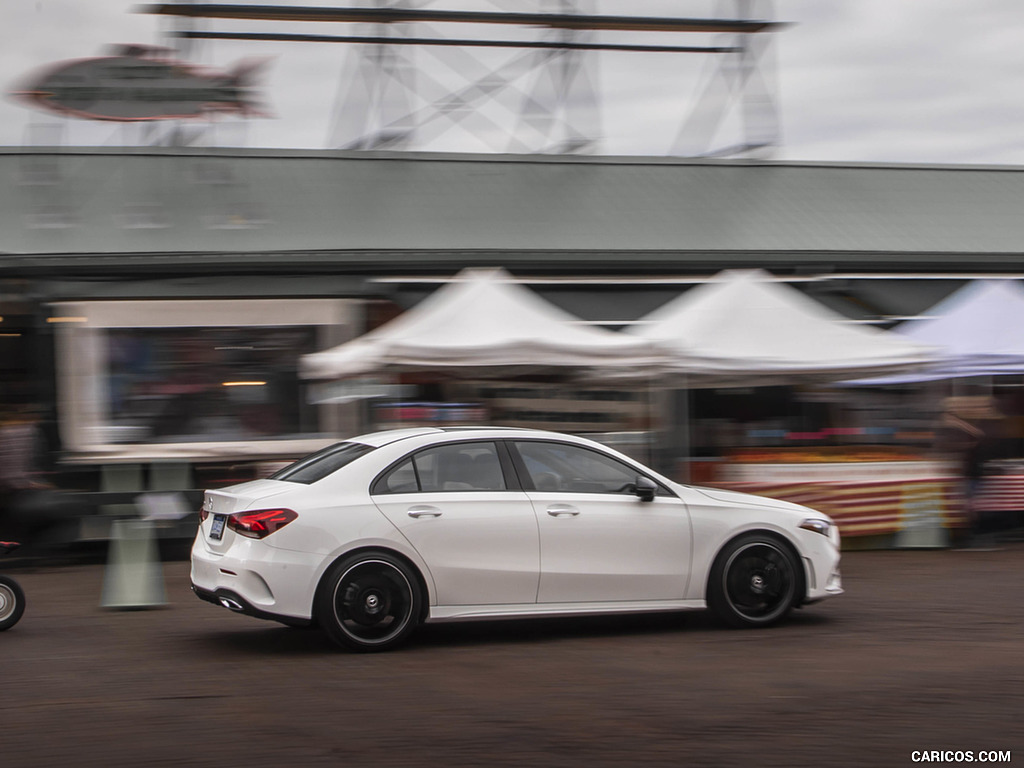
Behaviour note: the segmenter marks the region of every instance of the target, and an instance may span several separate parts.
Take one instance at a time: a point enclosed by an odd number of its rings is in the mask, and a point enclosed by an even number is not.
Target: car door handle
[[[559,504],[548,506],[547,510],[547,514],[553,517],[568,516],[575,516],[579,515],[579,510],[571,505]]]
[[[413,518],[430,517],[434,518],[442,516],[442,511],[435,507],[427,505],[415,506],[408,509],[407,514]]]

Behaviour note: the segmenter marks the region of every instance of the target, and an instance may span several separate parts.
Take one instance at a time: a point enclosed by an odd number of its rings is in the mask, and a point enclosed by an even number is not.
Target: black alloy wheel
[[[803,581],[795,558],[787,546],[769,535],[754,534],[742,537],[728,545],[718,557],[712,570],[708,593],[708,604],[722,620],[735,627],[769,626],[784,617],[798,601]]]
[[[402,642],[417,626],[422,606],[421,590],[416,576],[406,564],[389,554],[381,552],[361,554],[341,561],[331,568],[326,577],[318,599],[318,619],[332,640],[343,646],[360,651],[378,651],[390,649]]]

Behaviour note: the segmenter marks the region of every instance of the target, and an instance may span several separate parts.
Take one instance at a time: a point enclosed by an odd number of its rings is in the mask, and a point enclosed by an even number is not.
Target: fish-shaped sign
[[[218,112],[246,116],[261,116],[265,114],[256,100],[252,81],[266,60],[243,61],[227,72],[210,71],[173,58],[171,49],[137,45],[114,47],[107,56],[59,62],[34,75],[25,87],[12,91],[11,96],[33,106],[63,115],[94,120],[122,121],[169,120],[207,117]]]

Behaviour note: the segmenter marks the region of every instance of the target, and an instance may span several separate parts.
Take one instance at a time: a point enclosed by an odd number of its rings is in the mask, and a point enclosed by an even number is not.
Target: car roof
[[[572,436],[546,431],[513,427],[489,426],[458,426],[456,427],[417,427],[380,431],[349,438],[344,442],[354,442],[375,447],[379,447],[403,440],[427,435],[462,434],[472,433],[489,434],[496,436],[507,435],[560,437],[570,437]]]
[[[348,438],[344,442],[353,442],[378,447],[402,440],[423,435],[443,433],[441,429],[429,427],[416,427],[381,431]]]

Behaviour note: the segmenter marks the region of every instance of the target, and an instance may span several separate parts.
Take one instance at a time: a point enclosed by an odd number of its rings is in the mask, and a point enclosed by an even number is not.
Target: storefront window
[[[312,385],[299,377],[302,356],[351,340],[361,328],[362,303],[352,300],[302,299],[235,299],[231,300],[172,300],[85,302],[54,305],[52,321],[58,323],[57,352],[60,427],[65,446],[72,452],[124,459],[232,456],[294,456],[317,450],[335,435],[355,428],[359,405],[325,404],[312,395]]]
[[[233,327],[229,328],[193,328],[111,329],[107,335],[109,355],[108,404],[109,442],[126,443],[215,441],[299,437],[319,432],[315,407],[306,402],[305,387],[298,374],[299,356],[316,351],[315,328],[265,328]]]

